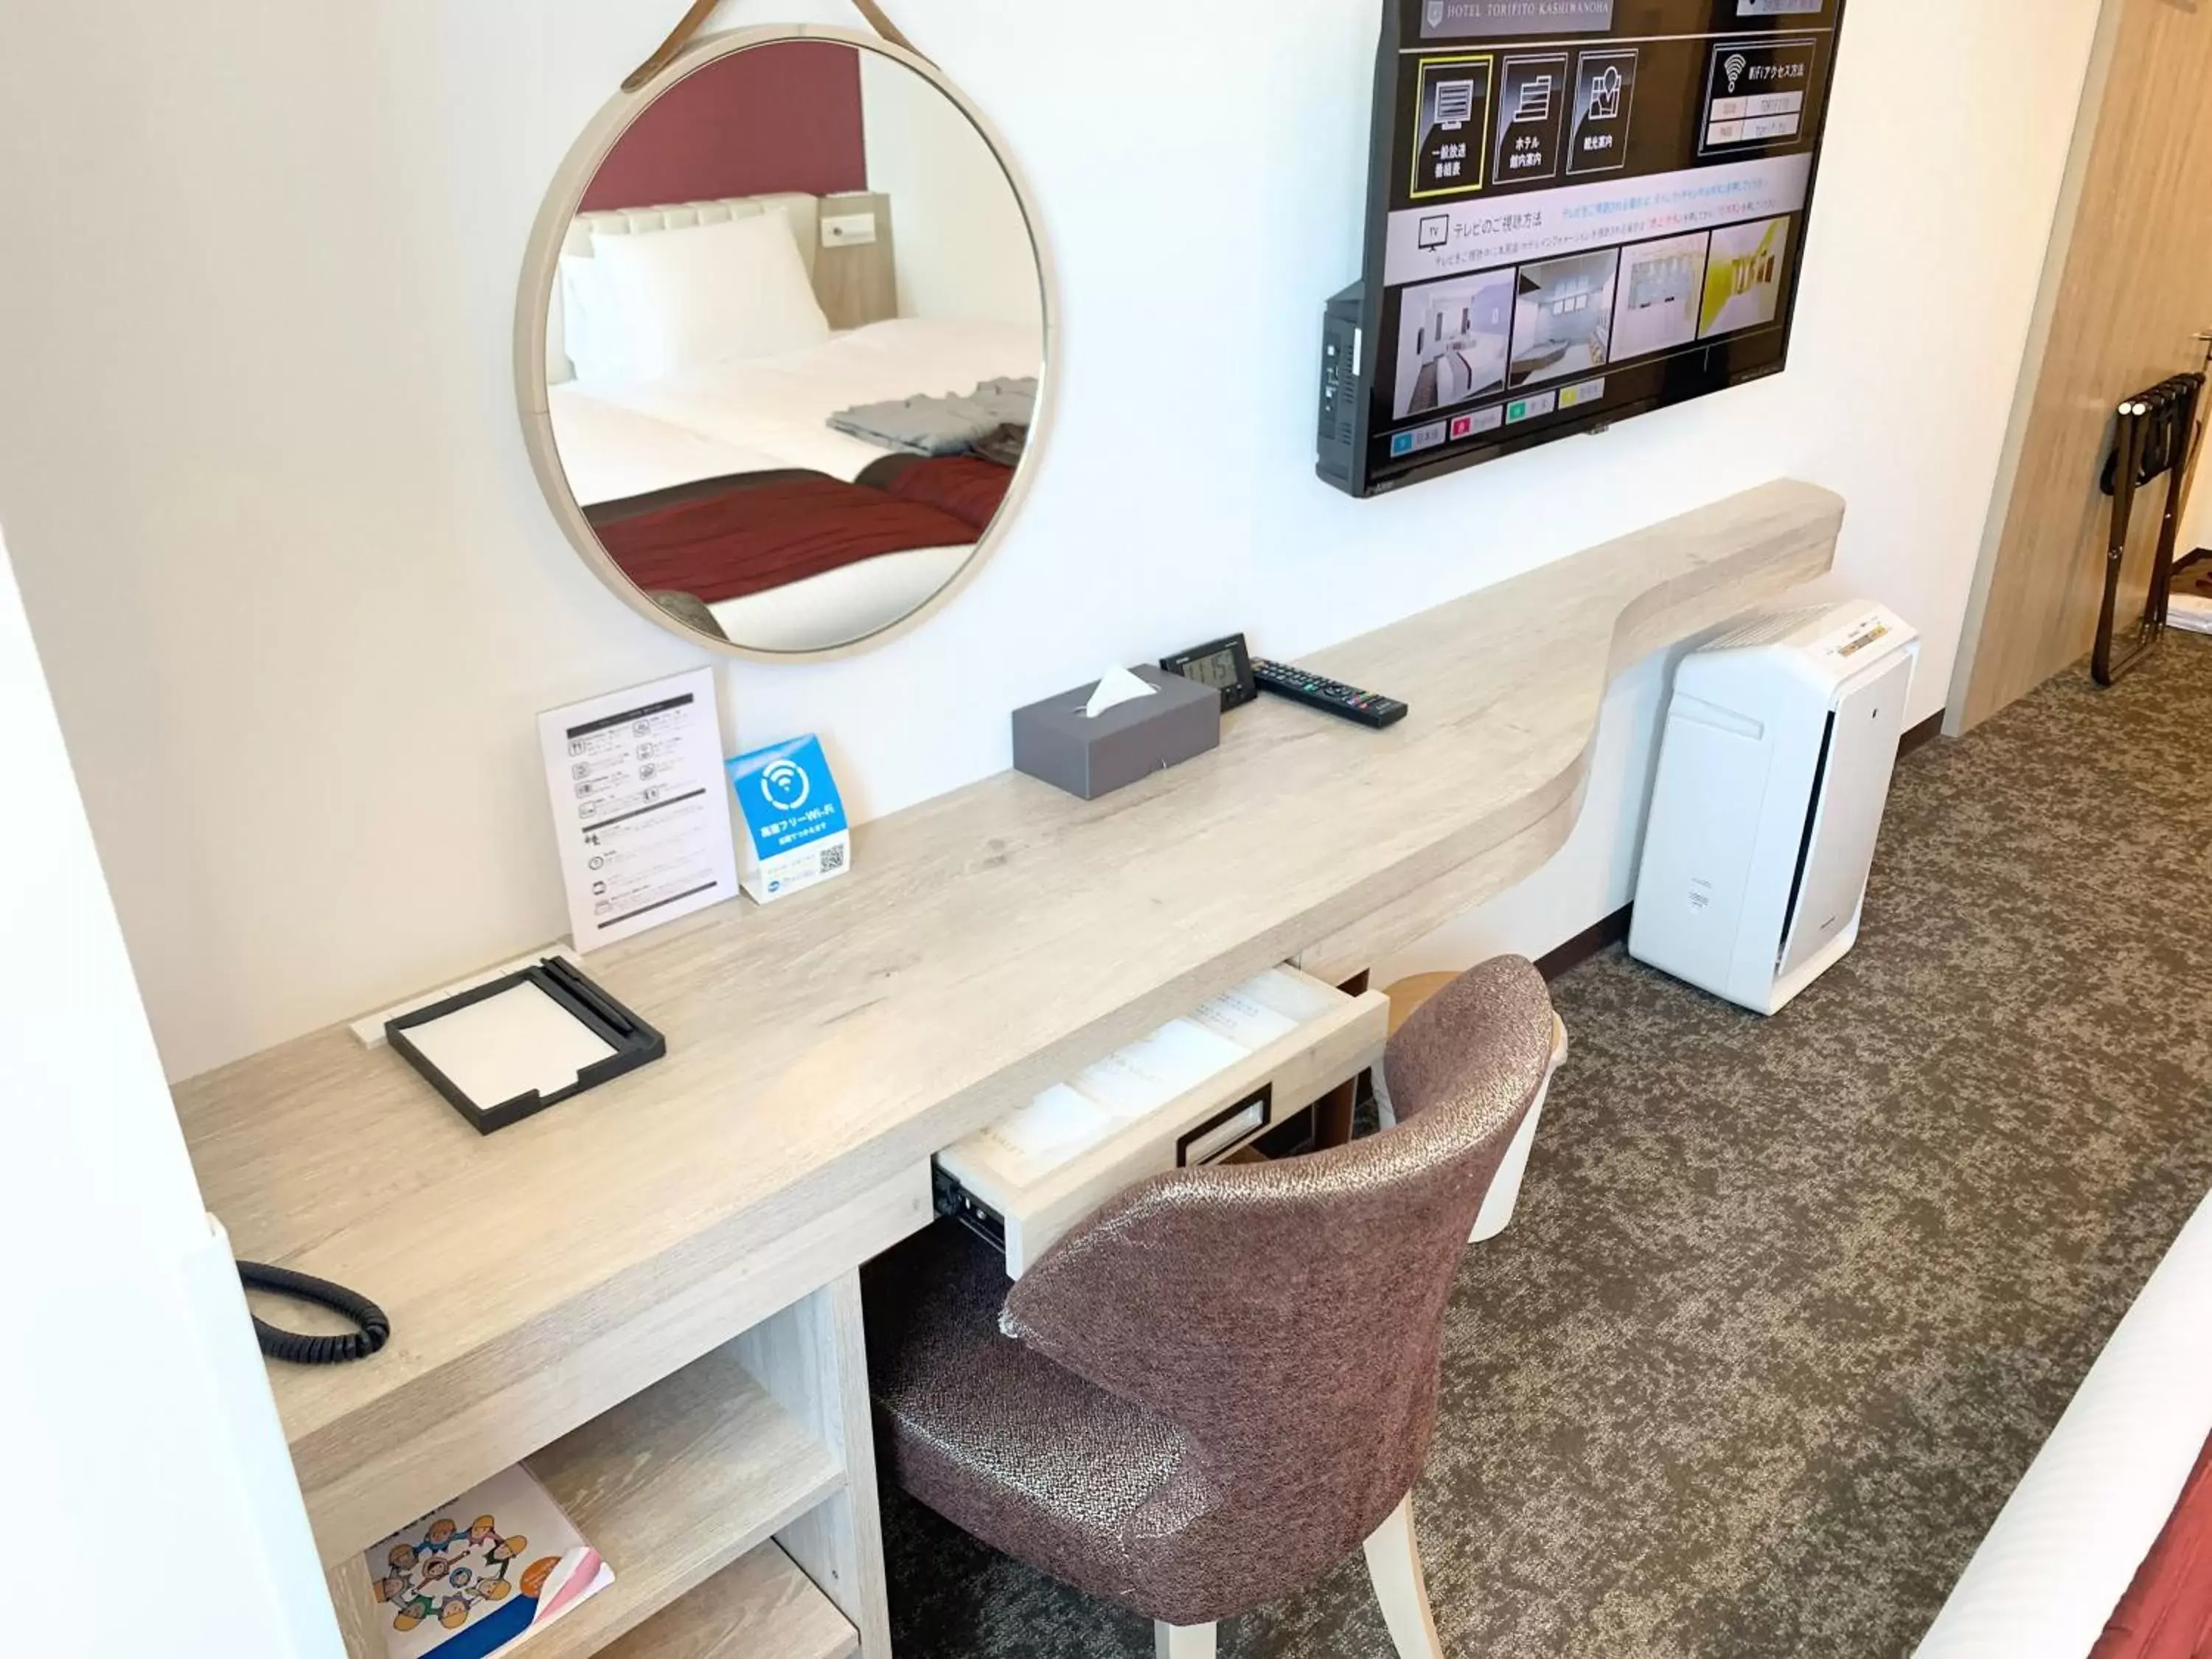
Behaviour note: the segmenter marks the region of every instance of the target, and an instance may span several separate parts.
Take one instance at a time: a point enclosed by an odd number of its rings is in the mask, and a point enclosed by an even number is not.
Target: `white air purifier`
[[[1850,951],[1858,936],[1863,902],[1901,739],[1919,646],[1917,632],[1883,606],[1858,602],[1758,618],[1717,638],[1682,660],[1675,676],[1637,890],[1629,948],[1635,959],[1761,1014],[1776,1014]]]

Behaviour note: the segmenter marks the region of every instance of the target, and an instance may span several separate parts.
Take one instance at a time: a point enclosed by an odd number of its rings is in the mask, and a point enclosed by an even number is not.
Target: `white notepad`
[[[546,1096],[575,1086],[584,1068],[611,1058],[617,1051],[532,981],[527,981],[431,1023],[410,1027],[406,1036],[422,1056],[482,1111],[489,1111],[534,1091]]]

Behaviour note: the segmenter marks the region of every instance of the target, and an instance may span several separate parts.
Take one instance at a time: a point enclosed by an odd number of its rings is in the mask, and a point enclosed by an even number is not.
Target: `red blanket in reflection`
[[[609,555],[643,590],[687,593],[709,604],[750,596],[888,554],[974,544],[995,514],[1012,476],[1009,469],[966,457],[914,462],[887,472],[884,488],[801,471],[747,474],[691,484],[590,508],[587,515]]]
[[[2092,1659],[2212,1659],[2212,1443],[2208,1443],[2168,1526],[2146,1560],[2092,1656]]]
[[[1013,474],[1007,467],[971,457],[933,458],[894,457],[873,465],[860,475],[860,483],[883,489],[902,499],[937,507],[971,526],[977,538],[987,530],[1003,504]]]

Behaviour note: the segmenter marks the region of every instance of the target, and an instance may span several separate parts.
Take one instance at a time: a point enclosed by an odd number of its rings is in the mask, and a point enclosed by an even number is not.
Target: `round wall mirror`
[[[752,29],[700,42],[636,92],[619,96],[579,143],[541,215],[524,279],[517,338],[525,425],[538,474],[569,538],[618,595],[661,623],[720,650],[787,660],[880,640],[941,604],[976,567],[1012,513],[1037,438],[1048,334],[1047,270],[1034,215],[980,117],[925,59],[875,38],[836,29]]]

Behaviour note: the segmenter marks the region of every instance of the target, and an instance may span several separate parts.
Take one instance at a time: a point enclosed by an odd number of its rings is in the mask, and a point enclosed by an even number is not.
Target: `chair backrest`
[[[1012,1289],[1001,1319],[1004,1332],[1100,1387],[1176,1423],[1195,1446],[1206,1498],[1160,1547],[1159,1570],[1201,1578],[1224,1605],[1258,1605],[1334,1565],[1386,1519],[1417,1480],[1434,1425],[1443,1316],[1456,1271],[1492,1177],[1547,1074],[1554,1018],[1542,980],[1527,961],[1507,957],[1473,970],[1431,1001],[1392,1042],[1450,1057],[1450,1094],[1400,1127],[1343,1148],[1285,1163],[1182,1170],[1133,1188],[1063,1239]]]

